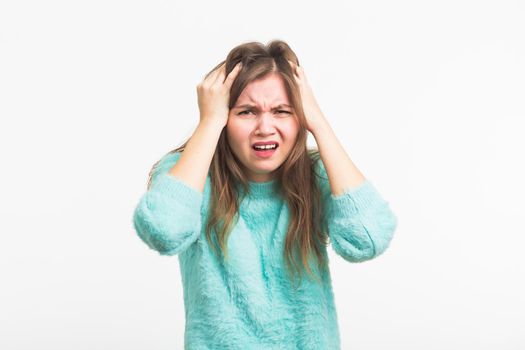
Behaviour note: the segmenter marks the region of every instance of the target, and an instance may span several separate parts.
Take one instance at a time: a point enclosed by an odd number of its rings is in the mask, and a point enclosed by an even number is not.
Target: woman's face
[[[266,76],[247,85],[240,95],[230,112],[226,128],[228,142],[233,152],[240,160],[245,169],[249,181],[258,182],[265,182],[273,179],[275,171],[286,159],[295,143],[299,129],[299,123],[288,98],[282,78],[277,73],[271,73]],[[265,143],[269,142],[277,144],[277,148],[268,150],[255,150],[253,145],[260,142]]]

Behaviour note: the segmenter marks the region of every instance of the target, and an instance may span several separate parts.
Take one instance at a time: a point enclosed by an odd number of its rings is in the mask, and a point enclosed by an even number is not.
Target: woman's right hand
[[[227,123],[229,112],[229,102],[231,85],[238,74],[242,65],[239,61],[225,79],[225,65],[224,63],[217,69],[205,78],[202,82],[197,85],[198,102],[200,113],[200,122],[211,120],[218,122],[224,127]]]

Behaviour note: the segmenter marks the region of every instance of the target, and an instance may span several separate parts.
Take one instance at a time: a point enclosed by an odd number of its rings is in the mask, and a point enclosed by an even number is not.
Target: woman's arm
[[[333,249],[347,261],[358,262],[371,259],[383,253],[389,245],[397,225],[397,218],[390,208],[388,202],[384,200],[372,183],[364,177],[357,167],[353,163],[327,122],[319,122],[318,127],[311,129],[316,140],[321,158],[321,189],[324,194],[325,218]]]
[[[163,158],[155,168],[152,174],[151,186],[141,199],[134,212],[133,221],[134,226],[139,236],[147,245],[165,255],[173,255],[181,252],[198,239],[201,229],[201,209],[207,176],[222,130],[226,126],[229,112],[228,103],[231,86],[240,69],[240,62],[227,74],[224,61],[219,67],[206,76],[204,80],[197,85],[198,100],[200,115],[200,121],[196,130],[185,146],[182,153],[169,154]]]
[[[317,143],[320,155],[326,169],[326,172],[330,181],[331,192],[336,196],[341,194],[346,190],[350,190],[363,184],[366,179],[350,158],[339,141],[332,128],[324,117],[318,119],[318,123],[313,127],[311,131]]]
[[[139,237],[151,248],[157,251],[162,255],[174,255],[183,251],[196,241],[201,231],[201,208],[203,200],[203,193],[189,186],[178,178],[172,176],[169,172],[181,157],[181,153],[168,153],[158,163],[153,170],[152,175],[151,186],[141,198],[134,211],[133,218],[133,225]]]
[[[163,157],[155,167],[152,173],[151,186],[138,203],[134,213],[133,222],[136,231],[140,238],[151,248],[163,255],[174,255],[183,251],[197,239],[201,230],[201,209],[205,184],[210,165],[221,133],[224,126],[223,123],[212,118],[203,118],[185,147],[183,153],[171,153]]]
[[[336,252],[348,261],[357,262],[370,259],[382,253],[388,246],[393,236],[397,223],[397,219],[394,213],[390,210],[389,206],[372,184],[366,179],[349,158],[323,114],[316,100],[303,68],[292,61],[288,61],[294,72],[294,76],[299,87],[307,128],[315,137],[321,158],[320,164],[320,185],[324,201],[323,226],[328,228],[332,246]]]
[[[208,118],[200,121],[195,131],[186,145],[184,150],[181,155],[179,160],[169,171],[170,174],[176,177],[190,187],[203,193],[206,179],[217,144],[224,125],[222,121],[212,118]]]

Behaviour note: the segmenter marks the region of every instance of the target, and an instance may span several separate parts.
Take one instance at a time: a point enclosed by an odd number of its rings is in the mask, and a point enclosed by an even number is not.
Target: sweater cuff
[[[341,194],[337,195],[331,194],[332,205],[335,212],[353,214],[361,211],[365,211],[373,207],[384,204],[385,202],[383,198],[372,183],[366,178],[365,181],[356,187],[346,190]]]
[[[187,185],[179,179],[168,173],[163,173],[158,175],[158,177],[151,187],[150,191],[162,193],[172,199],[176,200],[189,208],[200,207],[203,199],[203,193]]]

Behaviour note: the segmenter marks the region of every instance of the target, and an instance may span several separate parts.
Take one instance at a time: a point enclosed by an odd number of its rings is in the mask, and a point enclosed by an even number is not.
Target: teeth
[[[263,149],[261,150],[268,149],[273,149],[277,147],[277,145],[275,144],[271,145],[259,146],[254,146],[255,149]]]

